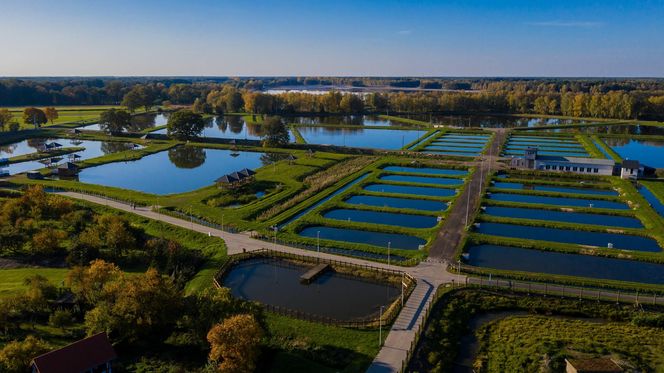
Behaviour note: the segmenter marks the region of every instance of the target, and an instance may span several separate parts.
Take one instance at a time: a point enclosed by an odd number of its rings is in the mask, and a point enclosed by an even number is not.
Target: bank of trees
[[[474,79],[430,78],[424,79],[392,78],[297,78],[278,78],[192,79],[185,81],[170,79],[116,79],[103,81],[99,79],[42,81],[38,80],[0,80],[0,106],[123,104],[130,112],[141,108],[150,109],[157,105],[194,105],[194,112],[216,114],[242,112],[279,115],[302,113],[349,114],[367,112],[403,112],[414,113],[437,112],[478,113],[544,114],[626,119],[631,118],[664,119],[664,80],[652,79]],[[290,92],[276,95],[268,94],[261,90],[277,86],[291,87],[304,84],[366,88],[386,87],[395,91],[380,93],[366,92],[352,95],[333,91],[324,95]]]

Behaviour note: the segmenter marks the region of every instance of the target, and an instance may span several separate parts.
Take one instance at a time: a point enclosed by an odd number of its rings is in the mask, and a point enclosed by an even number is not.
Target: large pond
[[[381,306],[388,306],[400,296],[400,289],[390,284],[370,281],[362,278],[328,271],[307,285],[300,283],[300,276],[308,271],[310,267],[278,259],[250,259],[233,266],[223,279],[223,286],[230,288],[235,297],[307,313],[345,321],[361,319],[376,316],[379,312]]]
[[[495,182],[491,185],[496,188],[507,189],[532,190],[538,191],[579,194],[600,195],[618,196],[618,192],[614,190],[604,189],[580,188],[555,186],[543,185],[527,184],[507,182]]]
[[[463,185],[463,179],[459,179],[439,177],[412,176],[410,175],[395,175],[384,175],[379,177],[379,179],[384,181],[401,182],[421,183],[426,184],[451,185]]]
[[[395,213],[364,210],[348,209],[334,209],[322,214],[325,218],[350,222],[357,222],[388,225],[412,228],[431,228],[437,224],[437,218],[433,216]]]
[[[484,234],[535,240],[551,241],[555,242],[604,247],[611,243],[615,249],[634,250],[638,251],[657,252],[662,251],[656,240],[649,238],[638,236],[598,232],[579,231],[564,229],[540,227],[488,222],[482,222],[476,232]]]
[[[612,125],[596,126],[582,127],[575,129],[582,133],[595,134],[611,134],[634,135],[659,136],[664,136],[664,127],[660,126],[653,126],[637,124],[630,124],[628,125]]]
[[[356,205],[364,205],[382,207],[386,207],[404,209],[409,209],[431,211],[442,211],[447,208],[447,204],[441,201],[437,201],[420,199],[402,198],[367,195],[354,195],[344,201],[346,203]]]
[[[297,128],[307,143],[312,144],[342,146],[348,147],[367,148],[391,150],[397,150],[402,148],[426,134],[426,130],[396,130],[382,129],[360,128],[309,127],[305,126],[301,126]]]
[[[244,169],[256,169],[275,160],[270,154],[254,152],[234,152],[230,150],[209,149],[187,146],[181,146],[169,150],[146,156],[138,160],[126,162],[118,162],[106,164],[81,170],[78,178],[81,182],[135,190],[155,194],[170,194],[187,192],[213,184],[216,179],[224,175]]]
[[[549,125],[556,125],[586,123],[582,120],[538,117],[529,117],[497,116],[471,115],[451,116],[453,115],[423,115],[415,115],[403,116],[410,118],[435,123],[433,124],[444,125],[459,127],[479,128],[504,128],[527,127],[535,127]]]
[[[375,115],[331,115],[329,116],[292,116],[284,117],[284,120],[289,123],[294,123],[304,125],[328,125],[332,126],[336,125],[353,126],[383,127],[396,126],[413,126],[410,124],[390,119],[385,119]]]
[[[26,140],[16,144],[17,146],[12,149],[18,151],[21,155],[34,153],[45,143],[55,142],[59,144],[64,148],[80,147],[85,149],[75,153],[49,158],[55,161],[53,165],[61,164],[68,161],[80,161],[98,157],[108,154],[129,150],[134,147],[134,143],[122,142],[108,142],[57,138],[55,139],[34,139]],[[7,169],[11,175],[43,168],[47,166],[46,160],[40,161],[29,161],[11,164],[2,166],[3,169]],[[11,157],[15,156],[12,152]]]
[[[543,251],[485,244],[470,247],[468,251],[470,255],[468,263],[474,266],[504,270],[534,272],[561,275],[575,276],[613,280],[657,284],[664,284],[664,265],[658,264],[611,258]]]
[[[264,132],[261,125],[248,123],[240,116],[218,116],[213,118],[209,118],[206,122],[203,130],[200,135],[200,137],[220,138],[240,140],[261,140],[264,135]],[[152,133],[167,135],[167,128],[160,129]],[[294,136],[289,132],[289,138],[290,142],[294,142]]]
[[[541,220],[594,225],[608,226],[630,228],[642,228],[643,226],[639,220],[631,217],[597,214],[572,212],[549,210],[544,211],[537,209],[519,208],[515,207],[487,206],[484,211],[485,215],[513,218]]]
[[[418,173],[436,175],[465,175],[469,172],[466,170],[444,169],[438,168],[416,167],[398,166],[388,166],[382,169],[391,172],[414,173]]]
[[[610,146],[624,159],[637,160],[650,167],[659,168],[664,168],[664,141],[650,140],[637,140],[623,139],[605,138],[604,141]]]
[[[454,195],[457,193],[454,189],[411,186],[384,184],[370,184],[362,188],[367,191],[383,193],[405,194],[410,195],[417,195],[437,197],[449,197]]]
[[[128,130],[128,131],[133,132],[139,132],[151,128],[166,125],[168,120],[168,115],[164,113],[158,114],[141,114],[132,116]],[[99,123],[88,125],[78,128],[84,130],[89,130],[100,131],[101,127]]]
[[[418,250],[420,245],[424,245],[427,241],[418,237],[401,234],[378,232],[361,230],[346,228],[339,228],[323,226],[309,226],[298,233],[302,236],[316,239],[317,235],[322,239],[364,244],[377,246],[387,248],[389,242],[391,248],[410,250]]]
[[[612,201],[580,198],[554,197],[519,194],[503,193],[491,193],[489,198],[493,200],[500,201],[521,203],[540,204],[544,204],[560,206],[581,207],[592,207],[596,208],[619,209],[625,210],[629,208],[625,203]]]

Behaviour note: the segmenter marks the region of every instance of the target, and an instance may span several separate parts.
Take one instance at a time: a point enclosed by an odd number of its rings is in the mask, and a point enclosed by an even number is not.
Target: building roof
[[[232,183],[238,181],[238,179],[230,175],[225,175],[215,180],[216,183]]]
[[[615,161],[607,159],[603,159],[580,157],[551,156],[537,156],[537,160],[544,161],[565,162],[570,163],[583,164],[598,165],[611,166],[615,165]]]
[[[252,170],[245,168],[241,170],[237,173],[244,175],[245,176],[251,176],[256,174],[256,172]]]
[[[58,169],[75,170],[76,170],[80,167],[74,163],[70,162],[66,162],[58,167]]]
[[[619,373],[624,371],[616,362],[609,358],[591,358],[589,359],[566,359],[567,363],[574,367],[579,373]]]
[[[624,168],[634,169],[638,169],[640,168],[640,164],[638,160],[624,160],[621,167]]]
[[[82,372],[87,371],[117,358],[117,356],[105,332],[100,333],[75,342],[60,349],[49,352],[34,358],[31,363],[39,373],[61,373]]]

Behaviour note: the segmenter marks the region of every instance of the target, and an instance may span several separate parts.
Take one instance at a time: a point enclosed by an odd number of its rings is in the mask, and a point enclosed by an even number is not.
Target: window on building
[[[578,166],[577,168],[576,166],[571,169],[576,172],[577,170],[578,172]]]
[[[598,171],[598,168],[594,168],[593,171],[594,173],[598,173],[599,169]]]
[[[565,169],[566,171],[570,171],[571,166],[566,166]]]
[[[550,166],[548,165],[545,166],[547,171],[548,170],[550,169]]]

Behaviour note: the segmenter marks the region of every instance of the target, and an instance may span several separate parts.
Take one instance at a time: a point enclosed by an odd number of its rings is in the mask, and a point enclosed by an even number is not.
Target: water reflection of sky
[[[610,146],[624,159],[637,160],[648,166],[658,168],[664,168],[664,141],[650,140],[617,139],[613,138],[605,138],[604,141]]]

